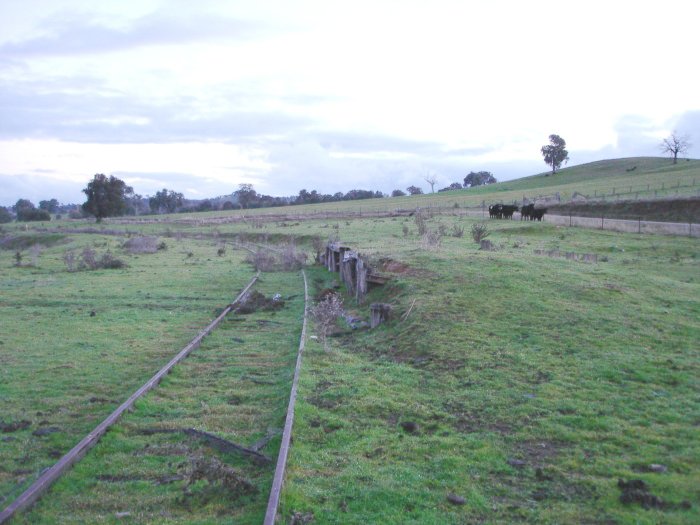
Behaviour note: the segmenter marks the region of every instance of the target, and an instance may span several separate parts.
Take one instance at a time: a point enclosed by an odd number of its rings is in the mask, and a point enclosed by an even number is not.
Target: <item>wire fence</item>
[[[606,218],[605,216],[597,217],[585,217],[569,215],[545,215],[544,220],[549,223],[563,226],[588,228],[630,233],[646,233],[695,237],[700,237],[700,225],[691,222],[685,223],[675,223],[643,220],[639,218],[635,220],[627,219]]]

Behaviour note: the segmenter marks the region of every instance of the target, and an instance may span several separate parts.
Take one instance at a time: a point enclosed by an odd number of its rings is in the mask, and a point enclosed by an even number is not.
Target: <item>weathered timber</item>
[[[366,258],[346,246],[343,246],[337,243],[329,243],[326,248],[325,260],[325,264],[328,270],[332,272],[336,272],[340,274],[340,279],[344,284],[349,295],[354,296],[358,304],[362,303],[368,291],[369,284],[384,284],[390,280],[389,276],[373,271]]]
[[[370,328],[374,328],[386,321],[390,318],[391,310],[391,305],[383,303],[374,303],[370,305],[370,312],[371,316],[370,323]]]

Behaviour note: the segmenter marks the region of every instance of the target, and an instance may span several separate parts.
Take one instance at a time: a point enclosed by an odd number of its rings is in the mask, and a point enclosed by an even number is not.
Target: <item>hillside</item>
[[[478,196],[487,201],[510,200],[521,200],[524,196],[530,199],[539,196],[553,196],[558,193],[562,201],[581,196],[595,199],[603,197],[607,198],[644,199],[665,197],[695,195],[700,187],[700,160],[683,160],[674,166],[668,159],[653,157],[634,157],[621,159],[603,160],[565,168],[553,175],[549,172],[478,188],[449,192],[455,196],[460,195]]]
[[[392,212],[396,210],[411,210],[421,207],[479,208],[492,203],[522,202],[523,199],[566,202],[573,200],[581,202],[598,201],[669,199],[697,196],[700,192],[700,159],[680,160],[676,166],[669,159],[654,157],[634,157],[621,159],[603,160],[562,169],[555,175],[545,173],[480,187],[420,195],[326,203],[277,208],[267,208],[191,214],[177,214],[178,219],[188,221],[222,216],[287,215],[322,214],[330,212],[370,213],[375,212]]]

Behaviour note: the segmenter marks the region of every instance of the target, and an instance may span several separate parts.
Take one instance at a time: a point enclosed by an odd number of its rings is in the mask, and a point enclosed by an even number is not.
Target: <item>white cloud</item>
[[[305,187],[325,192],[362,187],[391,191],[396,181],[418,183],[426,169],[445,173],[446,183],[473,169],[488,169],[501,178],[525,175],[542,160],[538,150],[552,132],[566,138],[573,163],[599,155],[657,154],[652,142],[679,123],[693,133],[699,106],[694,68],[694,2],[670,0],[662,7],[651,1],[563,3],[551,0],[472,2],[454,0],[416,1],[241,1],[106,1],[88,5],[78,0],[31,0],[4,6],[0,32],[0,175],[38,181],[51,169],[55,181],[78,182],[96,172],[158,174],[157,181],[167,184],[166,174],[186,174],[193,178],[178,191],[201,188],[225,194],[240,182],[254,182],[259,192],[287,194]],[[17,185],[3,184],[0,200],[14,203]]]

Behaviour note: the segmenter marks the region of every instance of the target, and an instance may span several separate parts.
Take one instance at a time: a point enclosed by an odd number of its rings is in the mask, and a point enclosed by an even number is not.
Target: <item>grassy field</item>
[[[429,244],[410,217],[283,221],[263,223],[179,223],[180,215],[149,223],[109,223],[90,233],[68,233],[95,225],[60,223],[5,230],[0,259],[0,398],[3,407],[0,458],[0,505],[8,503],[45,467],[81,437],[175,353],[229,301],[254,273],[232,243],[245,239],[263,244],[294,239],[311,253],[310,240],[336,238],[361,251],[393,279],[372,291],[362,306],[345,297],[348,314],[368,320],[370,301],[392,304],[393,319],[375,330],[353,329],[341,320],[326,349],[315,337],[309,340],[302,370],[293,442],[281,510],[284,522],[345,523],[691,523],[700,522],[700,446],[697,436],[700,414],[700,246],[696,239],[615,233],[515,221],[486,221],[495,251],[481,251],[468,234],[477,218],[426,216],[428,229],[445,233],[438,243]],[[264,273],[261,291],[290,297],[284,310],[226,323],[84,459],[22,522],[49,522],[67,514],[75,522],[210,522],[259,523],[272,469],[244,471],[255,491],[229,498],[218,484],[200,480],[188,486],[193,459],[205,454],[236,470],[250,464],[233,454],[220,454],[192,436],[151,430],[193,427],[247,446],[280,427],[283,408],[262,411],[285,396],[300,322],[301,279],[294,273]],[[129,266],[119,269],[68,272],[65,253],[87,246],[102,255],[107,250]],[[136,256],[124,250],[127,232],[157,235],[168,249]],[[338,288],[337,275],[315,266],[309,272],[315,292]],[[553,251],[596,255],[596,263],[540,255]],[[623,492],[617,483],[642,479],[646,488]],[[279,439],[273,438],[263,453],[274,456]],[[640,163],[632,174],[651,178],[650,172]],[[115,499],[122,492],[129,506]],[[463,227],[463,237],[449,235]]]
[[[553,175],[547,172],[510,181],[475,188],[411,196],[286,207],[187,214],[178,214],[158,219],[162,221],[175,221],[179,223],[206,222],[214,218],[246,216],[250,218],[258,216],[286,214],[303,215],[350,212],[356,213],[390,212],[397,209],[414,209],[418,207],[466,207],[475,208],[497,202],[520,202],[524,198],[532,200],[542,197],[553,199],[558,194],[562,201],[567,201],[577,195],[594,200],[647,199],[698,196],[700,191],[700,160],[681,160],[675,165],[668,159],[653,157],[635,157],[600,161],[564,168]]]

